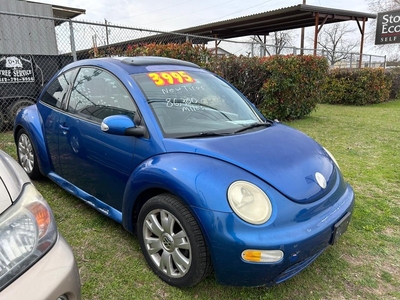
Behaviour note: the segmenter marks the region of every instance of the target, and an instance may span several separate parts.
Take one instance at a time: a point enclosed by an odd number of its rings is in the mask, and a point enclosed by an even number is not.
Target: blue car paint
[[[250,286],[279,283],[296,274],[308,265],[328,247],[332,239],[333,225],[354,208],[354,194],[351,188],[344,180],[334,163],[321,146],[305,135],[282,124],[274,123],[271,127],[241,134],[235,136],[177,140],[164,138],[148,104],[139,87],[128,74],[164,69],[190,70],[190,67],[156,66],[135,68],[120,62],[111,63],[106,60],[95,60],[95,65],[106,69],[117,76],[129,91],[134,99],[150,133],[150,139],[130,137],[136,143],[132,167],[123,196],[122,207],[116,208],[76,187],[54,171],[54,165],[43,133],[45,122],[38,111],[42,111],[41,103],[27,108],[18,114],[15,125],[15,133],[22,127],[27,131],[39,156],[41,172],[65,189],[88,203],[104,214],[121,223],[129,231],[134,232],[135,200],[149,190],[166,191],[178,196],[190,209],[201,227],[211,254],[215,273],[218,281],[224,284]],[[226,191],[230,184],[238,179],[255,183],[270,197],[273,209],[272,217],[263,225],[251,225],[238,218],[232,211],[227,201]],[[246,249],[281,249],[285,254],[283,260],[274,264],[259,264],[244,262],[241,257],[241,252]],[[321,189],[312,177],[317,170],[327,179],[327,189]],[[76,67],[89,65],[86,60],[72,64]],[[293,164],[301,168],[292,171]]]
[[[281,274],[296,265],[304,262],[311,257],[315,258],[319,255],[330,245],[333,231],[334,224],[349,211],[353,210],[354,202],[354,196],[352,188],[339,179],[336,185],[339,191],[332,192],[316,203],[308,204],[301,204],[284,202],[281,194],[272,188],[267,191],[268,195],[271,199],[276,214],[266,223],[260,226],[249,225],[236,217],[233,213],[208,210],[196,207],[194,210],[199,219],[210,221],[202,223],[205,227],[204,229],[212,254],[213,265],[218,271],[216,275],[219,282],[223,284],[236,285],[273,285],[289,278],[296,274],[300,269],[286,277],[281,278]],[[282,250],[285,254],[284,259],[280,262],[272,264],[259,264],[244,262],[240,255],[246,249]],[[240,276],[237,275],[240,269]]]
[[[332,160],[318,144],[303,133],[281,124],[275,123],[270,128],[236,136],[230,136],[208,139],[181,140],[177,139],[165,139],[166,152],[187,151],[221,159],[246,170],[263,179],[285,194],[289,198],[299,202],[312,202],[328,191],[333,168]],[[316,172],[320,172],[327,179],[328,187],[323,190],[312,177]]]

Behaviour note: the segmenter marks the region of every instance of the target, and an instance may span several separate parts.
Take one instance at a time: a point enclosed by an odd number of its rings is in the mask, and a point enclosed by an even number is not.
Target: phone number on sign
[[[7,82],[5,83],[14,82],[34,82],[34,77],[30,77],[16,78],[1,78],[0,76],[0,82]]]

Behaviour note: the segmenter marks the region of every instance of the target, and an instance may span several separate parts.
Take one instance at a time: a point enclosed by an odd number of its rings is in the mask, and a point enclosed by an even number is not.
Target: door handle
[[[62,132],[64,135],[67,134],[68,130],[69,132],[69,127],[64,123],[65,124],[60,124],[59,127],[62,131]]]

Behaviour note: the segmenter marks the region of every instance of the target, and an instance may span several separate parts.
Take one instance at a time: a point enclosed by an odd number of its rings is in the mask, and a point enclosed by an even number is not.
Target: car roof
[[[186,67],[200,69],[200,67],[193,63],[181,60],[170,58],[165,57],[149,56],[136,56],[134,57],[109,57],[88,59],[82,60],[69,64],[66,68],[68,69],[80,66],[95,66],[109,68],[113,66],[117,66],[125,70],[129,74],[139,73],[146,72],[148,66],[152,66],[156,68],[158,66],[162,67],[169,66],[182,67]]]

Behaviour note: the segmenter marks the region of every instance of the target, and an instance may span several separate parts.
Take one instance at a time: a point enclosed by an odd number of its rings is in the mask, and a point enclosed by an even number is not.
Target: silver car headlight
[[[334,162],[340,171],[340,168],[336,160],[332,154],[324,147],[323,148],[325,151]]]
[[[10,283],[42,257],[54,244],[57,238],[57,230],[53,215],[47,203],[32,184],[28,184],[24,186],[20,198],[0,216],[0,290]]]
[[[257,224],[262,224],[269,220],[271,216],[272,212],[272,207],[271,202],[267,195],[258,187],[250,182],[242,181],[236,181],[231,184],[228,189],[228,200],[230,205],[232,209],[240,218],[249,223],[259,225]]]

